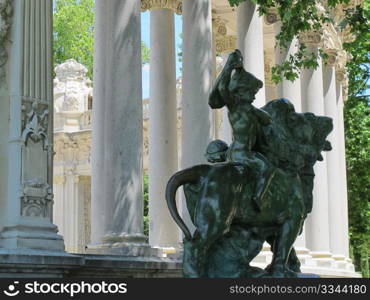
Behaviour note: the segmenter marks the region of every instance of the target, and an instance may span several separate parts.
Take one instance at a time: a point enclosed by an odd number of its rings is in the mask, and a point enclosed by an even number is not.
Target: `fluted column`
[[[125,245],[132,242],[137,244],[145,240],[143,233],[143,188],[142,167],[143,129],[142,108],[141,61],[140,1],[134,0],[114,0],[108,1],[96,0],[96,24],[94,74],[94,95],[92,145],[92,221],[92,243],[89,247],[91,251],[120,254]]]
[[[341,170],[339,162],[340,148],[338,141],[338,114],[336,102],[337,99],[336,94],[336,89],[335,68],[333,63],[335,62],[335,53],[332,53],[329,60],[331,62],[323,67],[324,91],[325,112],[327,116],[332,118],[334,126],[333,129],[328,138],[332,145],[332,150],[326,154],[327,163],[329,206],[330,245],[330,249],[333,254],[333,257],[339,259],[344,257],[344,253],[342,253],[340,245],[341,245],[343,237],[343,231],[342,233],[340,223],[343,222],[340,202],[341,202],[340,188],[341,184]]]
[[[149,222],[149,242],[151,246],[172,247],[178,247],[179,233],[177,227],[169,213],[166,203],[164,194],[167,182],[172,175],[177,171],[178,166],[177,159],[177,123],[176,78],[176,58],[175,47],[174,14],[170,9],[159,9],[151,11],[150,15],[151,35],[150,93],[149,112]]]
[[[264,61],[263,28],[263,18],[258,13],[256,4],[251,1],[242,2],[237,9],[237,15],[238,47],[242,52],[244,59],[244,66],[247,71],[251,73],[259,79],[264,82]],[[255,106],[260,107],[266,104],[265,88],[261,88],[257,94],[254,103]]]
[[[181,167],[184,168],[205,162],[205,153],[207,145],[211,141],[213,132],[211,110],[208,105],[208,98],[213,84],[212,43],[212,35],[211,4],[211,0],[183,0],[183,70],[182,113],[182,158]],[[188,217],[185,217],[187,212],[185,202],[182,200],[184,217],[189,222]]]
[[[317,261],[320,265],[329,267],[331,262],[330,243],[328,212],[329,207],[328,198],[328,188],[326,160],[326,153],[322,153],[324,160],[316,162],[314,169],[315,174],[313,196],[313,210],[309,215],[306,222],[306,235],[307,247],[311,250],[311,254]],[[316,70],[310,69],[302,69],[302,105],[303,111],[310,112],[324,117],[325,112],[323,88],[322,62],[320,58],[318,62],[319,66]],[[308,44],[309,50],[317,54],[318,49],[316,45]]]
[[[0,133],[0,248],[13,249],[36,249],[60,251],[64,250],[63,238],[57,234],[58,228],[52,223],[53,197],[53,108],[52,55],[52,0],[16,0],[10,1],[1,1],[0,19],[2,24],[2,31],[0,37]]]
[[[344,124],[343,109],[344,105],[342,81],[340,81],[337,75],[336,87],[337,121],[337,137],[339,152],[340,184],[339,188],[340,192],[340,199],[339,203],[341,214],[341,220],[342,220],[339,224],[340,230],[343,238],[338,248],[340,253],[344,254],[347,260],[349,261],[349,243],[348,220],[348,202],[347,187],[346,162],[345,158],[346,154],[345,149],[345,139]]]

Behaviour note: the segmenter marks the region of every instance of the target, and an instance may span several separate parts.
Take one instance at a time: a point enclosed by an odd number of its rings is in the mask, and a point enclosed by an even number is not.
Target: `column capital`
[[[182,0],[141,0],[141,11],[143,12],[148,10],[163,9],[169,9],[175,12],[176,14],[181,15],[182,13]]]
[[[341,50],[337,52],[337,57],[335,65],[336,73],[336,80],[340,82],[343,82],[347,80],[347,76],[346,65],[348,59],[350,58],[345,50]]]
[[[280,17],[278,11],[279,10],[276,7],[268,9],[267,13],[264,18],[264,20],[267,25],[271,25],[279,21],[280,21]]]
[[[303,32],[299,35],[299,39],[300,43],[302,43],[308,46],[314,46],[318,47],[321,44],[323,36],[323,31],[321,30],[310,30],[308,31]]]
[[[340,33],[341,38],[343,43],[351,43],[355,41],[356,37],[351,31],[351,26],[346,26]]]
[[[8,0],[4,0],[0,2],[0,88],[5,77],[5,72],[4,67],[8,59],[8,54],[6,48],[6,43],[9,39],[8,36],[9,34],[12,21],[12,14],[13,10],[11,4],[12,1]]]

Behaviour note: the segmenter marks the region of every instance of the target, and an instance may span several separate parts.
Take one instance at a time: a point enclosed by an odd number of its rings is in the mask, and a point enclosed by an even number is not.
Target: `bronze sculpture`
[[[259,110],[252,105],[255,95],[262,86],[262,82],[243,69],[243,64],[241,52],[237,50],[231,54],[210,95],[209,104],[212,108],[227,107],[233,134],[233,141],[230,146],[219,140],[214,141],[208,146],[206,156],[210,164],[199,165],[178,172],[169,180],[166,191],[166,199],[171,215],[184,233],[184,276],[189,277],[297,277],[300,272],[299,261],[292,246],[296,238],[301,232],[304,220],[312,208],[313,166],[317,160],[322,160],[321,152],[331,150],[330,143],[325,139],[333,128],[332,119],[308,113],[296,113],[292,104],[284,98],[271,101]],[[183,184],[188,211],[197,230],[192,235],[177,211],[175,197],[176,189]],[[273,253],[272,263],[264,270],[248,265],[261,250],[265,240],[270,243]]]

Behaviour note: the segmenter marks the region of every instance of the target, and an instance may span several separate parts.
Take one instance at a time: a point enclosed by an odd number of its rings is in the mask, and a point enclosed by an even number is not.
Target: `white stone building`
[[[345,64],[347,57],[341,43],[351,38],[347,31],[338,32],[334,26],[323,27],[320,32],[311,32],[300,38],[314,51],[321,49],[330,55],[328,65],[321,62],[316,70],[302,70],[300,78],[293,83],[285,80],[276,87],[270,80],[270,67],[288,55],[274,50],[274,37],[279,29],[279,21],[273,11],[264,19],[258,15],[255,5],[245,2],[236,9],[229,7],[227,0],[96,0],[96,24],[93,105],[91,117],[91,85],[84,77],[85,67],[68,61],[56,69],[55,99],[53,104],[51,0],[1,0],[0,5],[0,55],[0,69],[3,75],[0,88],[0,268],[13,258],[1,254],[34,255],[33,259],[43,266],[48,264],[42,257],[66,257],[84,272],[92,272],[92,257],[81,255],[71,256],[64,251],[64,243],[70,252],[87,252],[107,255],[98,259],[109,261],[113,255],[159,256],[158,248],[178,248],[181,237],[167,210],[163,195],[166,182],[175,171],[204,161],[204,149],[213,138],[222,138],[230,142],[230,129],[227,122],[221,122],[225,111],[211,112],[207,102],[216,74],[216,52],[224,56],[237,47],[243,52],[245,68],[265,82],[265,88],[258,93],[255,103],[259,107],[273,98],[285,97],[293,101],[297,111],[310,111],[333,118],[335,128],[329,139],[334,147],[315,168],[314,208],[307,221],[304,232],[294,244],[305,271],[325,276],[356,276],[348,252],[348,226],[343,111],[347,82]],[[143,107],[141,91],[141,61],[140,12],[151,10],[151,65],[148,144],[150,150],[148,155],[150,226],[149,246],[143,233],[142,216],[143,209],[142,188],[144,147],[143,142]],[[183,14],[183,66],[181,100],[181,135],[177,142],[177,115],[174,32],[174,13]],[[143,268],[161,269],[163,276],[176,276],[179,266],[163,258],[167,267],[152,262]],[[267,265],[270,253],[267,248],[255,259],[257,265]],[[140,268],[129,271],[122,267],[121,274],[143,274]],[[287,53],[296,51],[298,41],[293,41]],[[339,18],[346,6],[332,12]],[[57,154],[53,170],[53,148]],[[91,209],[88,204],[91,185]],[[65,237],[57,233],[57,225]],[[91,145],[89,134],[91,124]]]

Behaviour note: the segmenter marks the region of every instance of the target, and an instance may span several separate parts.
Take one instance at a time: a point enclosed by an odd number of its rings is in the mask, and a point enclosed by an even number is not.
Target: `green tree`
[[[62,63],[66,60],[73,58],[88,68],[88,76],[92,78],[93,62],[94,34],[94,0],[55,0],[54,19],[54,61],[55,65]]]
[[[347,4],[351,0],[330,0],[326,1],[326,10],[319,9],[317,5],[317,0],[228,0],[231,6],[238,6],[241,2],[250,1],[258,5],[258,10],[260,15],[267,15],[271,9],[276,9],[281,23],[281,32],[276,36],[277,46],[281,49],[286,49],[294,38],[298,38],[303,32],[319,30],[326,24],[332,23],[338,26],[332,16],[331,10],[341,3]],[[279,82],[284,78],[293,81],[298,78],[298,74],[302,68],[312,68],[316,69],[318,65],[317,61],[320,55],[325,61],[328,56],[321,50],[318,54],[314,54],[309,51],[304,43],[300,43],[299,49],[296,54],[290,56],[287,61],[273,67],[272,70],[273,75],[272,78],[275,83]],[[346,10],[343,20],[341,20],[339,25],[351,25],[354,20],[363,13],[360,6],[359,6],[354,9]]]
[[[56,0],[54,10],[54,64],[56,65],[64,62],[65,60],[73,58],[88,68],[88,76],[92,79],[93,65],[94,33],[95,14],[94,10],[95,2],[94,0]],[[142,56],[142,63],[144,64],[149,62],[150,51],[143,41],[141,44]]]
[[[357,36],[356,41],[344,45],[344,48],[352,55],[352,59],[347,63],[348,74],[349,78],[349,97],[345,104],[344,116],[345,118],[346,142],[346,154],[349,209],[349,220],[350,242],[352,257],[357,270],[362,272],[363,277],[370,277],[369,259],[370,253],[370,141],[370,100],[369,96],[370,88],[369,81],[370,69],[370,29],[369,25],[370,15],[370,0],[365,0],[364,5],[363,14],[358,16],[352,23],[352,29]]]

